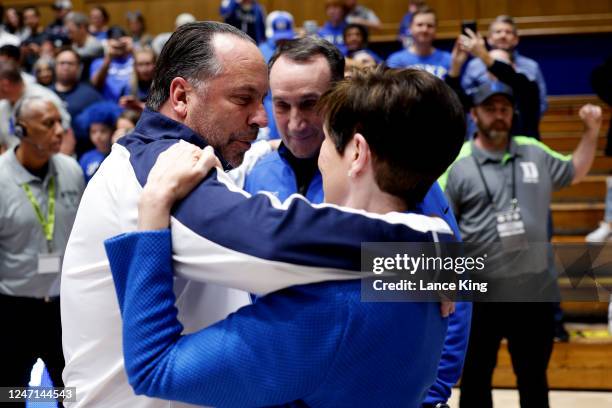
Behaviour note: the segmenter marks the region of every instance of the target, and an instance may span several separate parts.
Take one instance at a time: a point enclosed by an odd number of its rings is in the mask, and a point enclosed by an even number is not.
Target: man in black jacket
[[[484,40],[481,36],[468,29],[467,35],[463,34],[458,38],[453,49],[451,63],[451,68],[445,81],[459,94],[467,113],[471,107],[471,99],[466,95],[460,84],[460,72],[469,54],[481,60],[487,68],[491,81],[498,80],[508,85],[512,90],[515,97],[515,111],[511,134],[529,136],[540,140],[539,125],[541,116],[540,111],[540,95],[537,81],[529,79],[526,75],[517,71],[514,66],[513,54],[501,49],[487,50]]]

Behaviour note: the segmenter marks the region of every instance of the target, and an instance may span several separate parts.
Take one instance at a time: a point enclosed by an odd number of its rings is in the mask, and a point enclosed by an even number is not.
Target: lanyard
[[[473,155],[472,157],[477,168],[478,172],[483,184],[488,198],[491,204],[496,211],[498,211],[497,207],[493,199],[493,196],[484,177],[481,167],[476,158]],[[518,201],[516,197],[516,187],[515,164],[515,158],[512,158],[512,192],[511,205],[513,210],[518,207]]]
[[[55,221],[55,177],[51,177],[48,186],[48,201],[47,216],[45,220],[40,205],[34,196],[29,185],[25,182],[22,186],[36,214],[38,220],[43,230],[47,243],[48,252],[52,252],[52,244]]]

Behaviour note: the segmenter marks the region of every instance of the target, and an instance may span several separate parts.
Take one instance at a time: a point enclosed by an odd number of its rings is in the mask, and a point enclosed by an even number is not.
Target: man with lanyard
[[[279,46],[270,61],[270,87],[275,119],[282,140],[279,149],[260,158],[246,175],[244,189],[253,194],[262,191],[271,192],[283,202],[292,194],[301,194],[314,203],[323,203],[323,184],[317,161],[324,137],[322,115],[314,108],[317,101],[332,85],[343,78],[344,68],[344,58],[338,49],[330,43],[322,39],[308,37],[286,42]],[[436,382],[432,386],[424,402],[425,407],[435,407],[437,403],[444,403],[450,397],[451,389],[460,376],[468,338],[471,307],[470,303],[458,303],[456,311],[449,319],[449,327]],[[434,184],[422,203],[418,204],[418,211],[428,215],[435,214],[443,218],[459,237],[455,219],[439,186]],[[263,152],[258,143],[256,149]]]
[[[586,176],[593,162],[601,120],[601,108],[591,105],[583,106],[579,114],[584,123],[582,139],[572,155],[561,155],[535,139],[522,136],[509,137],[513,111],[513,96],[510,88],[499,82],[483,84],[475,93],[471,115],[478,128],[474,140],[465,143],[457,159],[440,181],[453,208],[464,241],[486,245],[497,241],[504,248],[522,248],[528,243],[547,243],[548,239],[546,220],[552,191],[578,182]],[[460,407],[492,407],[491,382],[501,338],[506,337],[517,379],[522,407],[548,407],[548,389],[546,371],[553,344],[553,308],[551,303],[541,301],[536,303],[474,303],[470,338],[461,385]],[[542,276],[556,276],[545,253],[537,253],[530,260],[540,268],[528,280],[531,290],[537,290]],[[503,282],[511,283],[518,278],[514,269],[508,269]]]
[[[61,375],[64,363],[61,344],[61,331],[59,295],[59,284],[61,260],[84,186],[83,176],[79,166],[72,158],[58,153],[64,132],[59,111],[51,101],[38,97],[26,97],[16,105],[14,118],[15,133],[20,139],[19,145],[0,156],[0,189],[2,193],[0,197],[0,233],[0,308],[4,311],[1,315],[3,333],[3,368],[0,372],[0,382],[1,386],[24,387],[28,384],[32,367],[39,356],[44,360],[55,386],[63,386]]]
[[[62,152],[67,152],[71,150],[69,143],[72,138],[72,132],[70,128],[71,122],[71,118],[62,101],[54,92],[45,87],[36,83],[29,83],[23,80],[22,72],[18,64],[13,61],[0,62],[0,117],[5,119],[0,122],[0,153],[7,149],[13,148],[18,143],[18,139],[14,134],[14,122],[11,118],[14,116],[15,108],[20,100],[30,97],[41,97],[54,103],[62,118],[62,127],[67,131],[63,140],[65,146],[62,146]]]

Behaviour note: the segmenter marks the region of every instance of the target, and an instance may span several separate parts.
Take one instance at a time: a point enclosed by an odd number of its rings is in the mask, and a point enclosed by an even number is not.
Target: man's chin
[[[488,137],[492,142],[497,144],[506,140],[508,139],[509,133],[508,131],[503,131],[493,130],[489,132]]]
[[[228,151],[222,153],[224,159],[234,168],[239,167],[243,162],[246,151],[248,151],[248,147],[247,149],[232,149]],[[250,149],[250,143],[249,146]]]
[[[296,158],[303,159],[307,159],[317,157],[323,140],[315,137],[306,137],[308,138],[301,139],[291,138],[285,141],[285,145],[289,150]]]
[[[503,43],[496,46],[495,45],[495,49],[497,49],[505,51],[510,53],[511,51],[512,53],[512,48],[511,44],[507,43]]]

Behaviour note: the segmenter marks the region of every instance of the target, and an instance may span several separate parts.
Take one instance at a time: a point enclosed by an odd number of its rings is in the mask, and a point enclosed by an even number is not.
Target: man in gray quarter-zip
[[[580,116],[584,124],[582,139],[572,155],[561,155],[533,138],[510,135],[514,99],[511,88],[500,82],[481,85],[475,93],[471,115],[478,128],[474,140],[465,143],[458,157],[439,181],[445,192],[454,211],[464,242],[473,242],[485,247],[495,242],[512,251],[525,248],[527,243],[548,243],[547,221],[552,192],[580,181],[586,176],[593,162],[602,115],[599,106],[587,105],[580,110]],[[548,407],[548,388],[546,371],[552,350],[554,330],[554,309],[550,299],[528,297],[531,303],[493,301],[488,303],[474,303],[470,339],[461,382],[460,407],[492,408],[491,381],[501,340],[506,337],[520,394],[521,407]],[[547,253],[535,251],[531,245],[527,256],[519,257],[520,266],[535,273],[524,274],[523,268],[515,267],[494,270],[505,287],[516,287],[516,282],[525,282],[520,287],[532,293],[547,289],[556,290],[556,275]]]

